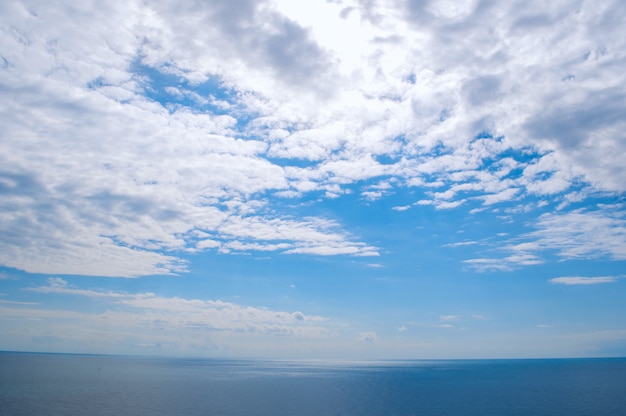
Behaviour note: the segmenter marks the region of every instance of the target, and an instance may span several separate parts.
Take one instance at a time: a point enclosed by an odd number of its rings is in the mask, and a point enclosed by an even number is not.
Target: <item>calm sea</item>
[[[267,415],[273,416],[342,415],[464,415],[561,415],[626,416],[626,359],[497,360],[443,361],[395,361],[372,363],[350,363],[171,359],[83,355],[17,353],[1,352],[0,357],[0,416],[21,415],[113,415],[117,416],[196,415]]]

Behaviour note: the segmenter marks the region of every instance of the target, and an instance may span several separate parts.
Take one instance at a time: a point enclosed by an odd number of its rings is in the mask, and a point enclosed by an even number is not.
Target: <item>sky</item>
[[[0,4],[0,350],[204,357],[386,359],[626,356],[626,9],[620,0],[495,1],[491,0],[195,0],[28,1],[4,0]]]

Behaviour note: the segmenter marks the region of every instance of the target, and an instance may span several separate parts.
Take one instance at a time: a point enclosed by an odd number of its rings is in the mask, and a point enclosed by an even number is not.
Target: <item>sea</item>
[[[626,358],[578,359],[378,361],[374,362],[187,359],[175,359],[116,356],[0,352],[0,416],[61,415],[117,416],[204,415],[322,416],[327,415],[365,416],[384,415],[499,416],[528,415],[599,416],[603,415],[626,416]]]

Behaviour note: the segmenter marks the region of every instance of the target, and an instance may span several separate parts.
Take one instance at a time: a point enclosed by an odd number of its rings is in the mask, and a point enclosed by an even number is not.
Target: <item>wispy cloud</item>
[[[563,259],[591,259],[607,257],[617,260],[626,259],[626,218],[621,205],[608,206],[604,205],[592,211],[579,209],[568,213],[554,213],[544,214],[540,216],[535,226],[537,230],[520,237],[528,241],[522,243],[512,244],[506,248],[521,254],[534,251],[555,250]]]
[[[571,276],[566,277],[558,277],[550,279],[549,282],[553,284],[572,285],[591,285],[616,282],[620,278],[616,276],[607,276],[589,277]]]
[[[477,241],[461,241],[463,242],[451,243],[443,245],[443,247],[459,247],[476,245],[481,244]]]
[[[512,265],[501,259],[491,258],[476,258],[474,259],[463,260],[463,262],[473,269],[480,272],[489,271],[507,271],[512,270]]]
[[[369,342],[373,342],[377,340],[377,336],[376,332],[369,331],[371,332],[363,332],[358,335],[357,340],[362,341]]]
[[[329,330],[322,325],[329,320],[320,316],[306,315],[299,311],[292,312],[276,311],[264,308],[245,306],[219,300],[188,299],[177,297],[164,297],[149,293],[130,294],[119,292],[81,289],[72,287],[62,278],[49,278],[49,285],[24,289],[33,292],[81,296],[111,302],[116,306],[115,311],[109,309],[98,316],[100,320],[122,322],[126,319],[137,324],[145,325],[150,328],[159,327],[169,330],[177,329],[202,328],[208,331],[246,332],[259,334],[304,337],[329,336]]]
[[[626,259],[626,220],[622,204],[616,205],[600,205],[592,210],[578,209],[570,212],[542,214],[533,225],[536,230],[507,239],[500,243],[500,247],[492,248],[491,252],[504,253],[499,257],[487,257],[464,260],[466,264],[479,271],[498,270],[510,270],[522,266],[528,266],[541,264],[545,261],[542,257],[542,253],[555,253],[564,260],[580,259],[589,260],[607,258],[617,261]]]
[[[10,301],[2,299],[0,299],[0,304],[11,305],[36,305],[40,304],[36,302],[28,302],[14,301]]]

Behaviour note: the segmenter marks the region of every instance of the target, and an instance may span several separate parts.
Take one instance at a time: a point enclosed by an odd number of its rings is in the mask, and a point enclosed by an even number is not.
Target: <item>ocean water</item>
[[[626,415],[626,359],[490,360],[447,361],[401,361],[344,363],[313,361],[303,362],[144,358],[88,355],[17,353],[1,352],[0,357],[0,416],[57,415],[116,415],[156,416],[161,415],[268,415],[272,416],[345,415],[349,416],[398,415],[476,415],[485,416],[526,415],[577,416]]]

